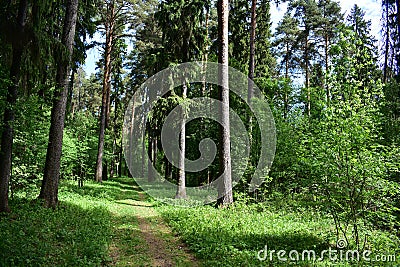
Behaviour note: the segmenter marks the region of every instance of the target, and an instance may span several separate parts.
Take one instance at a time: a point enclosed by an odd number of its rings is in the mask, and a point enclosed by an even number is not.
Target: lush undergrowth
[[[77,266],[87,265],[98,266],[107,258],[107,245],[110,235],[110,214],[105,207],[100,206],[96,203],[90,203],[87,199],[81,198],[72,202],[64,201],[60,204],[60,207],[53,211],[42,207],[39,203],[27,203],[25,199],[16,199],[12,201],[12,205],[13,213],[7,217],[1,218],[0,223],[0,257],[1,265],[6,266],[41,266]]]
[[[110,261],[109,254],[109,246],[112,233],[113,215],[110,211],[111,201],[126,198],[135,198],[134,191],[123,190],[126,185],[120,182],[111,181],[105,182],[101,185],[91,182],[86,183],[84,187],[78,188],[76,184],[69,181],[62,181],[59,192],[60,206],[54,210],[44,208],[37,201],[16,196],[11,201],[12,214],[0,216],[0,266],[97,266],[106,265]]]
[[[144,206],[135,206],[131,202],[140,200],[139,194],[131,179],[127,178],[104,182],[100,185],[89,181],[82,189],[70,181],[63,181],[60,186],[60,206],[55,210],[45,209],[36,201],[15,195],[11,202],[12,214],[0,216],[0,266],[106,266],[112,264],[113,259],[109,256],[113,249],[119,254],[122,266],[149,266],[152,255],[148,255],[148,248],[141,238],[136,217],[138,212],[146,212]],[[290,251],[295,250],[301,254],[305,250],[315,250],[318,259],[323,250],[336,249],[336,240],[333,223],[322,207],[308,206],[295,200],[289,199],[285,201],[272,201],[259,204],[246,205],[239,202],[229,208],[219,209],[209,206],[186,208],[163,205],[159,205],[157,209],[178,235],[182,237],[205,266],[288,266],[289,262],[278,261],[278,250]],[[373,252],[370,258],[374,259],[376,255],[387,255],[400,254],[399,241],[397,237],[388,233],[371,230],[367,248]],[[340,263],[330,261],[327,254],[325,260],[313,262],[306,261],[290,262],[298,266],[360,266],[360,262]],[[363,262],[364,266],[399,266],[400,262],[398,258],[396,262]],[[257,253],[264,249],[267,245],[267,254],[260,253],[261,257],[267,256],[264,261],[258,260]],[[275,250],[271,261],[270,253]],[[109,246],[113,237],[113,247]]]
[[[161,205],[159,210],[169,224],[187,243],[200,259],[204,260],[206,266],[288,266],[289,264],[299,266],[382,266],[397,266],[400,262],[392,263],[366,262],[362,263],[353,261],[347,262],[345,256],[343,262],[337,262],[331,261],[328,254],[323,255],[325,260],[319,261],[322,250],[337,249],[333,223],[331,219],[322,212],[317,212],[298,206],[294,208],[287,204],[272,202],[268,203],[247,205],[239,204],[223,209],[218,209],[208,206],[193,208],[184,208]],[[391,255],[400,252],[398,239],[390,234],[381,232],[371,232],[371,238],[369,242],[369,249],[374,253],[369,257],[374,260],[376,255]],[[302,252],[313,249],[316,253],[316,261],[308,261],[307,253],[302,261]],[[290,261],[288,254],[291,250],[296,250],[299,254],[299,261]],[[282,257],[288,261],[279,261],[277,254],[278,250],[285,250],[286,254]],[[260,251],[267,247],[267,253],[260,252],[261,261],[257,256]],[[297,254],[291,254],[295,260]],[[272,251],[272,262],[270,257]]]

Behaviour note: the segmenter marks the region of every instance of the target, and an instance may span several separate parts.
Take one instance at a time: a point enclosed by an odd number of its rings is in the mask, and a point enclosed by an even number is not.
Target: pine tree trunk
[[[384,70],[383,77],[383,81],[385,84],[388,80],[388,64],[390,39],[389,12],[389,1],[387,0],[385,0],[385,44],[384,59],[384,63],[383,72]]]
[[[67,5],[61,43],[64,44],[67,49],[68,54],[58,64],[57,69],[56,82],[58,90],[55,91],[51,117],[51,123],[49,135],[49,141],[48,145],[43,179],[39,198],[45,200],[45,206],[55,208],[58,203],[58,186],[60,175],[60,164],[62,148],[63,133],[66,107],[70,66],[72,56],[76,25],[78,6],[78,0],[68,0]]]
[[[4,128],[2,134],[1,140],[0,163],[0,212],[9,212],[10,210],[8,203],[9,182],[10,182],[12,163],[12,150],[14,133],[12,124],[14,120],[14,107],[17,99],[18,87],[20,76],[21,63],[23,51],[23,44],[19,43],[20,39],[20,38],[12,44],[13,55],[12,56],[12,62],[10,72],[10,77],[11,83],[8,87],[7,96],[7,105],[4,112],[4,120],[3,118]],[[18,14],[16,21],[18,32],[19,35],[23,35],[25,29],[28,4],[27,0],[20,0]]]
[[[231,166],[230,143],[230,131],[229,108],[229,85],[228,62],[228,29],[229,7],[229,0],[218,0],[218,16],[219,42],[218,61],[222,66],[219,73],[219,77],[221,85],[219,87],[220,99],[222,103],[221,114],[221,121],[226,127],[220,126],[221,138],[221,156],[220,158],[221,162],[220,167],[221,169],[222,179],[218,186],[218,198],[217,205],[222,205],[224,206],[233,203],[232,185]]]
[[[286,46],[286,50],[285,67],[285,79],[287,83],[289,80],[289,44],[287,41]],[[288,94],[286,90],[285,89],[284,98],[284,119],[287,119],[288,115],[289,106],[288,99]]]
[[[183,111],[183,116],[181,120],[180,144],[179,166],[178,183],[177,190],[175,198],[178,199],[186,198],[187,197],[186,192],[185,161],[186,143],[186,126],[185,111]],[[182,94],[183,99],[186,99],[187,95],[187,85],[185,82],[182,86],[183,93]]]
[[[326,96],[327,100],[326,101],[328,106],[329,106],[330,98],[331,98],[330,95],[331,95],[329,85],[327,80],[329,69],[329,37],[327,34],[325,37],[325,80]]]
[[[308,38],[306,38],[305,43],[305,80],[305,84],[307,95],[307,114],[310,118],[311,114],[311,96],[310,87],[309,68],[309,57]]]
[[[396,8],[397,12],[396,16],[397,28],[397,36],[399,36],[400,34],[400,0],[396,0]],[[400,48],[400,40],[397,40],[398,44],[397,44]],[[400,63],[400,59],[398,63],[399,65]]]
[[[152,163],[153,157],[154,139],[153,135],[153,131],[151,129],[150,124],[151,123],[147,122],[148,141],[148,182],[150,182],[150,183],[155,181],[155,178],[153,170],[153,161]]]
[[[99,131],[98,148],[97,158],[96,165],[96,174],[95,179],[96,181],[101,183],[102,182],[103,172],[103,162],[104,142],[105,134],[106,114],[106,107],[107,101],[106,99],[107,95],[103,90],[102,104],[100,114],[100,127]]]
[[[251,17],[250,38],[250,47],[249,68],[249,72],[248,76],[249,80],[253,81],[254,79],[255,65],[255,46],[256,24],[256,0],[252,0],[251,11]],[[250,104],[251,100],[254,96],[254,92],[253,83],[249,81],[248,86],[248,104]],[[248,118],[249,126],[249,143],[251,147],[252,145],[252,131],[253,133],[252,124],[252,117],[250,113]]]
[[[250,41],[250,49],[249,70],[249,74],[248,76],[250,80],[254,80],[255,64],[255,44],[256,24],[256,0],[252,0],[251,13],[251,20]],[[249,82],[248,89],[248,102],[249,104],[254,95],[254,91],[253,84]]]
[[[110,102],[110,93],[111,61],[111,57],[113,41],[114,33],[114,14],[115,12],[114,1],[111,1],[108,5],[107,15],[105,23],[106,33],[106,39],[104,55],[104,70],[103,81],[102,100],[102,104],[101,108],[100,117],[98,148],[96,166],[96,173],[95,180],[98,182],[102,182],[103,172],[103,162],[104,146],[105,130],[106,130],[109,118]]]

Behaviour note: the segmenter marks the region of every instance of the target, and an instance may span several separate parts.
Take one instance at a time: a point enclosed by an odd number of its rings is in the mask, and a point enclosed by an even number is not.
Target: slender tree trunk
[[[74,80],[76,73],[77,75],[77,71],[75,68],[72,71],[72,75],[71,73],[69,83],[68,87],[67,102],[66,110],[67,114],[70,113],[72,118],[73,118],[73,98]],[[78,78],[79,79],[80,79],[79,75]]]
[[[104,141],[105,136],[106,112],[106,107],[107,103],[106,96],[107,98],[107,93],[103,91],[102,102],[102,104],[100,114],[100,127],[99,131],[98,148],[97,158],[96,165],[96,174],[95,179],[96,181],[102,183],[103,163]]]
[[[110,94],[111,60],[112,46],[113,42],[114,32],[114,13],[115,11],[114,0],[113,0],[108,4],[107,11],[107,17],[105,22],[106,34],[106,39],[104,55],[104,70],[103,81],[102,100],[102,104],[100,114],[98,149],[96,165],[96,171],[95,180],[98,182],[102,182],[103,172],[103,162],[104,146],[105,130],[106,130],[109,118],[110,102]]]
[[[178,182],[177,191],[175,197],[177,199],[187,198],[186,191],[186,187],[185,164],[186,140],[186,117],[185,119],[186,110],[183,110],[183,116],[181,119],[180,143],[180,150],[178,168],[179,166],[178,175]],[[183,40],[182,49],[182,61],[186,62],[190,59],[189,52],[189,45],[190,45],[193,28],[191,26],[186,36]],[[187,96],[188,85],[184,82],[182,86],[182,98],[185,100]]]
[[[153,157],[153,150],[154,146],[153,143],[154,141],[153,132],[150,126],[150,124],[151,123],[147,122],[148,141],[148,159],[149,157],[148,164],[148,182],[154,182],[155,180],[155,178],[153,170],[153,161],[152,163]]]
[[[116,153],[117,155],[116,150],[116,142],[115,137],[113,141],[112,157],[110,165],[110,179],[111,179],[114,177],[114,173],[116,164]]]
[[[289,78],[289,44],[287,41],[286,46],[286,51],[285,66],[285,79],[288,80]]]
[[[78,0],[68,0],[67,5],[63,30],[61,43],[65,45],[68,53],[63,61],[58,62],[56,79],[57,89],[55,92],[51,116],[51,123],[49,135],[49,140],[44,171],[44,176],[40,193],[39,198],[45,200],[45,206],[55,208],[58,203],[58,186],[60,175],[60,164],[62,148],[63,133],[66,107],[68,88],[68,79],[70,70],[70,66],[73,50],[78,7]]]
[[[153,147],[152,152],[153,152],[152,156],[153,154],[153,161],[152,159],[154,167],[158,166],[157,165],[157,161],[158,145],[157,147],[158,140],[157,136],[154,136],[152,143]],[[155,131],[156,133],[156,128]]]
[[[250,80],[254,80],[255,64],[255,45],[256,23],[256,0],[252,0],[251,11],[251,19],[250,40],[250,51],[249,68],[249,72],[248,76]],[[254,96],[254,91],[253,84],[249,82],[248,87],[248,104]]]
[[[327,80],[329,69],[329,36],[327,35],[325,35],[325,77],[324,82],[325,80],[326,96],[326,100],[328,107],[329,105],[331,95],[329,85]]]
[[[397,13],[396,15],[397,29],[399,35],[400,33],[400,0],[396,0],[396,9]]]
[[[205,20],[205,24],[206,34],[205,34],[207,42],[207,46],[205,52],[204,50],[203,59],[203,65],[202,69],[203,73],[202,92],[202,97],[206,97],[207,85],[206,79],[207,67],[208,59],[208,55],[210,48],[208,40],[209,40],[209,8],[207,8],[206,13]],[[204,118],[201,118],[202,132],[205,133],[207,132],[207,126],[205,122]],[[207,176],[208,178],[210,174],[210,169],[208,165],[207,170]],[[209,184],[209,179],[207,178],[207,184]]]
[[[286,46],[286,50],[285,67],[285,79],[287,83],[289,80],[289,44],[287,41]],[[289,104],[288,101],[288,93],[286,89],[285,88],[284,97],[284,119],[287,119],[288,115]]]
[[[389,1],[387,0],[385,0],[385,49],[384,56],[383,81],[385,83],[387,83],[388,79],[388,61],[389,55],[390,35],[389,16]]]
[[[397,45],[396,43],[397,51],[399,51],[400,49],[400,36],[399,38],[400,32],[400,0],[396,0],[396,9],[397,13],[396,15],[397,33]],[[397,72],[399,72],[400,66],[400,56],[397,56],[396,60],[397,66]]]
[[[311,114],[311,96],[310,87],[309,68],[309,63],[308,38],[306,38],[305,43],[305,73],[306,75],[305,79],[306,79],[305,83],[307,95],[307,114],[310,118]]]
[[[218,0],[218,14],[219,42],[218,61],[222,66],[219,73],[219,77],[221,85],[219,87],[220,99],[222,103],[221,114],[221,122],[225,125],[220,126],[221,138],[221,158],[220,156],[221,163],[220,167],[221,169],[222,179],[218,186],[218,199],[217,204],[225,206],[233,203],[232,184],[231,164],[230,145],[230,129],[229,106],[229,84],[228,61],[228,29],[229,7],[229,0]]]
[[[122,177],[122,173],[123,163],[124,162],[123,159],[123,151],[122,146],[123,146],[122,142],[122,138],[121,137],[120,147],[119,154],[119,158],[118,173],[118,177]]]
[[[20,75],[21,63],[23,51],[23,44],[17,43],[22,39],[18,38],[19,39],[12,44],[12,48],[13,52],[10,73],[11,84],[8,86],[7,97],[7,104],[4,113],[4,128],[2,134],[1,140],[0,163],[0,212],[9,212],[10,210],[8,203],[9,182],[10,182],[12,163],[12,150],[14,133],[12,125],[14,121],[14,107],[17,100],[18,86]],[[21,36],[24,34],[28,4],[27,0],[20,0],[18,14],[16,21],[18,32]]]
[[[255,45],[256,25],[257,27],[256,18],[256,5],[257,1],[256,0],[252,0],[251,8],[250,39],[250,47],[249,68],[249,72],[248,77],[250,81],[248,83],[248,104],[250,104],[252,99],[254,96],[254,90],[252,81],[254,80],[255,66]],[[250,148],[253,147],[253,129],[252,116],[249,112],[248,116],[249,134],[249,140]],[[252,159],[251,161],[252,165],[257,163],[254,163]]]
[[[179,164],[179,168],[178,183],[177,190],[175,198],[180,199],[185,198],[187,197],[186,192],[185,162],[186,140],[186,127],[185,110],[183,110],[183,113],[181,121],[180,142],[180,147]],[[187,85],[185,82],[182,86],[183,93],[182,94],[183,99],[186,99],[187,95]]]

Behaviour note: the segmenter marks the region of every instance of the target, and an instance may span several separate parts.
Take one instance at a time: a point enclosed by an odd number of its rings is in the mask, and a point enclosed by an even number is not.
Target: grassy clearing
[[[131,179],[125,178],[98,184],[89,181],[82,189],[69,181],[63,181],[60,186],[60,206],[55,210],[44,209],[39,203],[16,195],[11,204],[13,212],[9,215],[0,217],[0,266],[191,266],[200,265],[188,252],[186,248],[163,222],[160,213],[177,234],[183,239],[205,266],[287,266],[289,262],[279,262],[275,252],[274,261],[267,260],[262,262],[257,259],[257,253],[267,245],[269,250],[314,250],[318,253],[329,248],[335,249],[335,237],[331,219],[321,210],[313,206],[308,206],[295,200],[273,201],[261,204],[244,205],[239,202],[233,206],[225,209],[216,209],[209,206],[186,208],[163,205],[147,200]],[[398,238],[384,232],[372,231],[369,245],[374,254],[389,255],[400,252]],[[346,264],[333,263],[327,260],[322,262],[298,262],[296,266],[360,266],[360,263]],[[399,266],[399,259],[394,263],[365,263],[364,266]],[[156,204],[156,210],[152,207]]]
[[[153,208],[151,203],[147,201],[145,196],[134,183],[132,179],[126,178],[121,178],[99,184],[92,182],[87,182],[84,187],[78,188],[76,184],[70,181],[61,181],[59,193],[60,205],[56,210],[45,209],[36,201],[18,196],[11,200],[12,213],[0,217],[0,266],[157,266],[166,262],[163,266],[194,266],[195,261],[181,245]],[[39,192],[33,192],[31,196],[36,196]]]
[[[323,250],[336,249],[336,240],[331,219],[322,212],[317,212],[297,206],[293,208],[286,204],[273,202],[247,206],[240,203],[225,209],[218,209],[208,206],[193,208],[181,208],[162,205],[157,208],[175,232],[183,237],[191,249],[199,258],[203,260],[206,266],[287,266],[292,263],[298,266],[362,266],[398,266],[400,261],[390,263],[368,262],[361,263],[333,262],[326,256],[324,261],[313,261],[283,262],[278,260],[277,251],[284,250],[288,253],[292,250],[297,250],[301,254],[303,250],[315,250],[318,259]],[[374,253],[370,256],[373,260],[375,255],[382,254],[389,255],[400,252],[398,239],[385,232],[371,232],[370,249]],[[264,261],[258,260],[257,253],[268,245],[268,258]],[[269,258],[270,250],[275,250],[272,262]]]
[[[111,223],[111,214],[106,206],[107,202],[100,198],[96,199],[88,198],[68,192],[61,192],[60,197],[60,206],[55,210],[44,209],[39,203],[20,198],[16,198],[11,201],[12,214],[0,218],[0,266],[98,266],[108,260],[108,244],[110,240],[112,228]]]

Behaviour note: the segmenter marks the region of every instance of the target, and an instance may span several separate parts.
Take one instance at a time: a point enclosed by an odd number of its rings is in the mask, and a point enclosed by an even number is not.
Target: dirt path
[[[162,267],[179,266],[200,266],[197,260],[190,253],[185,244],[173,235],[170,228],[166,225],[160,216],[146,199],[146,195],[133,185],[131,186],[125,184],[122,188],[120,197],[113,203],[110,208],[114,218],[113,222],[113,236],[112,243],[109,248],[111,261],[110,266],[158,266]]]

